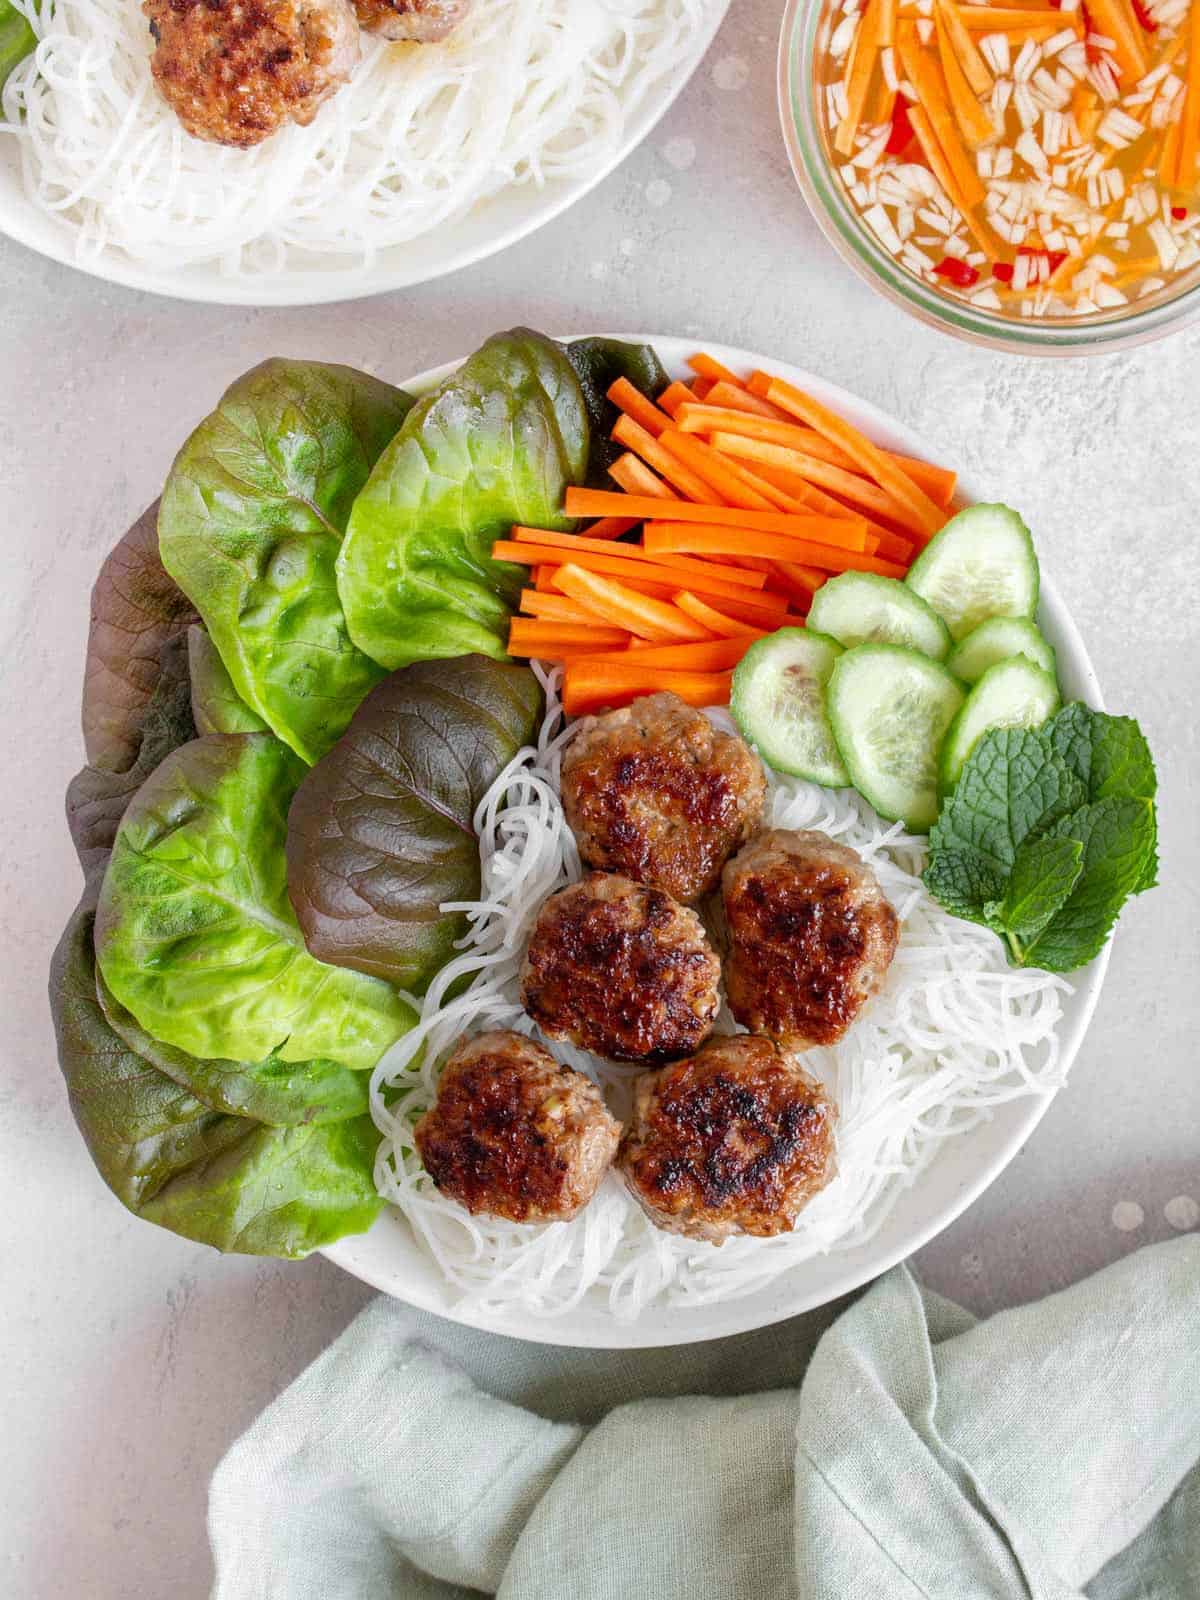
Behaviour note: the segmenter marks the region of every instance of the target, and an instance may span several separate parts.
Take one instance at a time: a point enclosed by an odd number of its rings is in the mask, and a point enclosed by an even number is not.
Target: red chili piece
[[[1003,283],[1011,283],[1014,276],[1014,269],[1013,265],[1004,262],[1000,262],[993,265],[993,274],[996,279]]]
[[[891,132],[885,149],[888,154],[899,155],[906,149],[914,136],[908,113],[908,103],[903,97],[898,95],[892,120]]]
[[[958,257],[945,257],[933,268],[936,274],[943,277],[958,287],[969,288],[979,281],[980,274],[977,268]]]
[[[1132,0],[1132,6],[1139,23],[1145,32],[1154,33],[1158,31],[1158,24],[1152,17],[1144,0]]]
[[[1185,206],[1177,205],[1171,207],[1171,215],[1174,220],[1179,221],[1185,221],[1188,215],[1188,211]]]

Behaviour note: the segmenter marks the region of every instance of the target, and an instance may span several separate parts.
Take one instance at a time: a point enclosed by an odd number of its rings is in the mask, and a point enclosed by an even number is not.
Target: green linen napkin
[[[895,1269],[854,1302],[745,1337],[670,1351],[580,1352],[482,1335],[382,1299],[374,1302],[236,1443],[213,1476],[209,1529],[218,1572],[213,1600],[381,1600],[497,1594],[504,1600],[695,1600],[1077,1600],[1200,1600],[1200,1236],[1146,1248],[1070,1290],[980,1323]]]

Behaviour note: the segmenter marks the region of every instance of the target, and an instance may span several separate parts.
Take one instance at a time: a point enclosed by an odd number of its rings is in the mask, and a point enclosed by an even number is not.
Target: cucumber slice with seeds
[[[948,669],[966,684],[975,684],[989,668],[1012,657],[1022,656],[1051,676],[1056,676],[1056,656],[1053,647],[1047,642],[1034,623],[1025,618],[993,617],[982,622],[953,648],[946,662]]]
[[[945,734],[964,702],[963,690],[943,665],[912,649],[893,645],[865,644],[844,653],[836,662],[828,689],[829,715],[839,751],[856,788],[884,819],[902,821],[911,832],[928,832],[939,810],[938,755]]]
[[[985,732],[998,727],[1037,728],[1059,709],[1060,698],[1056,680],[1022,656],[1014,656],[987,669],[971,691],[946,735],[941,756],[942,785],[945,791],[953,788],[970,753]]]
[[[829,787],[845,787],[851,782],[838,753],[826,711],[826,686],[842,647],[835,640],[809,628],[783,628],[751,645],[733,673],[730,709],[737,726],[772,768]]]
[[[998,616],[1033,618],[1039,597],[1039,569],[1029,530],[1014,510],[999,504],[980,504],[965,509],[947,523],[932,539],[912,565],[905,582],[942,617],[955,641],[961,640],[987,618]]]
[[[824,582],[813,597],[808,618],[809,625],[830,636],[849,649],[865,642],[890,643],[910,647],[936,660],[945,660],[952,644],[946,624],[914,590],[901,581],[870,573],[848,572]]]

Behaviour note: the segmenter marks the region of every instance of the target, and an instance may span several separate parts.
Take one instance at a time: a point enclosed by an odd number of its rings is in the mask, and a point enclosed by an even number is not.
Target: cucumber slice
[[[824,583],[813,598],[808,618],[809,625],[830,636],[848,649],[865,642],[889,643],[910,647],[936,660],[944,660],[952,644],[946,624],[916,592],[901,581],[869,573],[847,572]]]
[[[944,619],[954,640],[961,640],[986,618],[1000,616],[1032,618],[1037,608],[1039,589],[1039,569],[1029,530],[1014,510],[999,504],[979,504],[960,512],[935,535],[913,564],[905,581]]]
[[[739,729],[773,769],[830,787],[846,787],[851,781],[839,756],[826,711],[827,682],[842,648],[836,641],[808,628],[783,628],[751,645],[733,673],[730,710]]]
[[[865,643],[845,653],[837,661],[828,687],[829,715],[839,751],[857,789],[884,819],[902,821],[911,832],[927,832],[938,815],[938,754],[945,734],[964,702],[963,690],[943,665],[908,647]]]
[[[989,667],[971,691],[947,733],[941,755],[942,788],[947,791],[954,786],[970,753],[985,732],[996,727],[1038,727],[1059,709],[1060,698],[1056,680],[1023,656],[1015,656]]]
[[[981,623],[953,648],[946,662],[948,669],[966,684],[975,684],[989,668],[1004,660],[1019,656],[1024,657],[1052,677],[1056,677],[1056,656],[1053,647],[1047,642],[1034,623],[1025,618],[993,617]]]

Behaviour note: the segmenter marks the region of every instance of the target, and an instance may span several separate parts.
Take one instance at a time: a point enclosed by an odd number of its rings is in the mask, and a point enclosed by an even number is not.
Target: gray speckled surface
[[[174,449],[232,375],[272,352],[350,361],[398,377],[467,350],[493,329],[523,319],[550,329],[655,329],[745,345],[814,368],[907,420],[996,494],[1022,507],[1090,645],[1111,707],[1136,712],[1160,757],[1164,886],[1126,912],[1098,1016],[1071,1080],[1025,1150],[983,1199],[919,1257],[930,1283],[982,1311],[1047,1292],[1171,1229],[1195,1214],[1179,1197],[1200,1200],[1197,763],[1200,470],[1200,327],[1154,347],[1089,362],[1033,364],[969,349],[910,322],[849,274],[821,240],[792,183],[776,126],[772,75],[779,0],[739,0],[699,75],[652,139],[581,207],[502,257],[415,292],[317,311],[211,311],[114,290],[0,243],[0,520],[8,561],[0,592],[7,812],[0,876],[5,940],[0,1088],[0,1294],[6,1398],[0,1470],[0,1592],[14,1600],[122,1600],[205,1593],[204,1488],[211,1464],[248,1419],[348,1321],[368,1292],[320,1260],[294,1266],[225,1260],[128,1219],[91,1170],[65,1107],[43,995],[46,958],[78,891],[59,798],[80,757],[77,707],[90,584],[104,550],[158,490]]]

